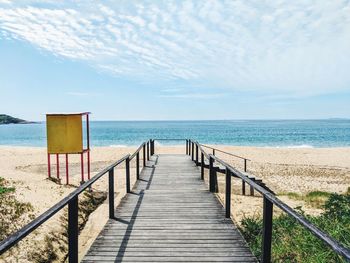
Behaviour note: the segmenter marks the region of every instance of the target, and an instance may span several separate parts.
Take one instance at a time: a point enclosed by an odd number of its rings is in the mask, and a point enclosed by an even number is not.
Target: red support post
[[[87,125],[86,123],[87,127],[86,125],[87,131],[87,149],[90,150],[90,140],[89,125],[89,114],[86,115],[86,119]]]
[[[84,164],[83,151],[81,154],[81,179],[82,179],[81,183],[85,182],[84,181]]]
[[[87,140],[87,161],[88,163],[87,162],[88,176],[88,180],[90,180],[90,140],[89,123],[89,113],[87,113],[86,116],[86,124]]]
[[[59,172],[59,154],[56,154],[56,165],[57,175],[57,179],[61,178],[60,177]]]
[[[66,183],[68,186],[69,182],[69,175],[68,160],[68,154],[66,154]]]
[[[48,153],[48,177],[51,178],[51,166],[50,157],[50,153]]]
[[[87,153],[87,157],[88,161],[87,159],[88,165],[87,163],[88,167],[88,180],[90,180],[90,150],[88,149]]]

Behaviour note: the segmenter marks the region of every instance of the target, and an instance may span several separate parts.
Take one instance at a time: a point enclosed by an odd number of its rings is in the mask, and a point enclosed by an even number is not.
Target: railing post
[[[150,141],[151,151],[150,149],[151,155],[151,156],[154,155],[154,141],[152,138]]]
[[[126,192],[129,193],[130,193],[130,159],[128,156],[125,161],[126,163]]]
[[[68,204],[68,255],[69,263],[78,263],[78,198],[76,195]]]
[[[226,218],[230,218],[231,214],[231,174],[230,170],[226,168],[226,189],[225,206],[225,212]]]
[[[114,214],[114,168],[113,168],[109,170],[109,218],[112,219],[115,217]]]
[[[270,263],[271,261],[271,245],[272,239],[273,209],[273,205],[264,195],[263,204],[263,227],[262,248],[262,255],[261,262],[264,263]]]
[[[245,183],[242,179],[242,195],[245,195],[246,193],[246,191],[245,188],[246,190]],[[244,159],[244,172],[247,172],[247,159]]]
[[[197,155],[199,155],[198,150],[198,141],[196,144],[196,166],[200,165],[199,164],[198,159],[199,156]]]
[[[192,151],[191,149],[192,155],[192,161],[194,161],[194,142],[190,142],[193,144],[191,145]]]
[[[138,181],[139,179],[140,174],[139,165],[139,152],[137,152],[136,157],[136,177]]]
[[[147,161],[149,161],[149,156],[150,158],[149,153],[149,149],[150,151],[149,147],[150,149],[149,142],[148,140],[147,142]]]
[[[188,155],[188,139],[186,139],[186,155]]]
[[[252,186],[250,186],[250,196],[254,196],[254,187]],[[251,178],[252,181],[255,181],[255,178]]]
[[[204,154],[205,153],[201,152],[201,178],[203,181],[204,177]]]
[[[215,182],[214,184],[215,177],[214,179],[215,175],[214,173],[215,173],[213,165],[214,165],[214,160],[212,156],[210,156],[209,161],[209,188],[210,192],[215,192]]]
[[[143,167],[147,166],[146,165],[146,146],[144,143],[143,148]]]
[[[190,157],[191,155],[191,141],[189,138],[188,145],[188,153]]]
[[[215,149],[213,149],[213,154],[215,157]]]

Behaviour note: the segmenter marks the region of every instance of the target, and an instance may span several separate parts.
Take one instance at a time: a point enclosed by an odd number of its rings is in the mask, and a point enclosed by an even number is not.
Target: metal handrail
[[[350,260],[350,250],[336,240],[314,225],[302,215],[293,209],[269,191],[251,179],[249,177],[246,173],[241,172],[226,162],[214,155],[205,153],[200,143],[189,140],[190,143],[198,146],[198,150],[209,160],[210,164],[209,168],[211,173],[213,169],[213,165],[214,161],[225,167],[226,171],[226,181],[230,185],[226,189],[226,200],[232,200],[231,199],[231,178],[232,176],[240,178],[241,180],[249,185],[259,192],[264,197],[263,216],[263,238],[262,245],[263,247],[262,262],[271,262],[271,250],[272,228],[272,223],[273,203],[288,215],[292,217],[309,231],[316,237],[320,239],[334,251],[343,257],[347,260]],[[226,217],[230,217],[230,201],[226,205]],[[209,186],[211,190],[216,189],[211,185],[213,182],[209,181]],[[203,167],[202,162],[200,165]]]
[[[139,147],[130,157],[130,162],[137,154],[138,153],[140,152],[144,145],[146,145],[147,142],[143,142]]]
[[[184,141],[187,139],[183,138],[153,138],[153,140],[163,141],[161,140],[166,141],[168,140],[169,141]]]
[[[249,161],[251,161],[250,159],[237,155],[233,154],[229,152],[224,151],[214,147],[209,146],[204,144],[200,144],[202,147],[211,149],[225,154],[241,159]]]
[[[78,196],[85,190],[107,173],[109,173],[109,217],[114,219],[114,168],[125,161],[126,163],[126,192],[130,193],[130,170],[129,163],[132,158],[129,157],[138,155],[141,149],[145,149],[146,141],[135,151],[134,155],[127,154],[101,171],[89,180],[84,183],[71,193],[46,211],[16,232],[0,242],[0,255],[7,251],[25,237],[31,233],[66,206],[68,204],[68,233],[69,253],[68,251],[69,262],[78,262],[78,209]],[[139,176],[139,164],[136,168],[137,172]],[[147,154],[149,150],[149,147],[147,147]],[[145,150],[144,152],[144,160],[145,158]],[[145,167],[145,160],[144,165]]]
[[[33,231],[42,224],[49,219],[70,202],[70,201],[92,185],[95,182],[110,170],[112,169],[121,163],[126,160],[129,155],[128,154],[111,165],[104,169],[88,181],[87,181],[71,193],[49,209],[45,212],[18,231],[8,237],[0,243],[0,254],[4,253],[7,250]]]
[[[197,142],[196,142],[198,145],[199,149],[204,155],[207,159],[208,161],[210,159],[210,155],[205,152],[202,147],[202,144],[200,144]]]

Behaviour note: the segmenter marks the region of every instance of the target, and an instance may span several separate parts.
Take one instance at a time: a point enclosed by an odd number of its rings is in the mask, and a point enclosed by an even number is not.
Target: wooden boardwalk
[[[200,171],[187,155],[155,155],[141,174],[139,182],[135,186],[131,194],[127,195],[116,209],[116,219],[110,219],[84,258],[82,262],[257,262],[240,233],[230,219],[225,219],[224,210],[214,194],[210,193],[204,183],[200,178]]]

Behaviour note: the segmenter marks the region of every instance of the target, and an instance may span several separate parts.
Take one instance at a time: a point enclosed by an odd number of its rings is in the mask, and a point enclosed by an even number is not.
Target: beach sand
[[[350,185],[350,148],[273,148],[251,147],[221,146],[215,147],[250,159],[247,166],[249,172],[259,178],[286,202],[293,207],[302,206],[307,213],[314,214],[320,213],[320,209],[310,207],[301,200],[295,200],[290,198],[285,194],[290,192],[302,194],[317,190],[331,192],[344,193]],[[31,203],[34,208],[34,215],[38,216],[75,189],[80,184],[80,156],[74,156],[70,158],[70,186],[65,186],[65,172],[64,159],[62,158],[60,167],[61,175],[61,185],[47,179],[47,157],[45,148],[31,147],[16,147],[0,146],[0,176],[6,179],[9,185],[16,187],[15,195],[18,200]],[[236,221],[240,221],[243,217],[261,213],[262,198],[258,196],[253,197],[240,195],[241,181],[233,179],[232,213]],[[108,202],[107,200],[90,215],[89,219],[79,237],[80,257],[82,257],[107,220],[108,216]],[[92,176],[127,153],[133,153],[137,147],[94,147],[91,153],[91,166]],[[117,203],[125,193],[125,171],[122,166],[115,171],[116,177],[115,186]],[[59,223],[59,216],[56,216],[36,232],[35,237],[40,241],[41,232],[47,233],[55,231],[61,227]],[[162,146],[156,145],[156,154],[163,153],[185,153],[185,146]],[[243,161],[217,152],[215,154],[240,169],[243,169]],[[92,189],[107,192],[107,176],[93,185]],[[219,196],[223,197],[224,181],[224,176],[219,175]],[[132,182],[135,182],[135,161],[131,161]],[[24,240],[21,251],[21,258],[25,257],[27,244]],[[52,176],[56,176],[56,170],[53,166]],[[31,240],[29,235],[25,240]],[[54,165],[54,157],[51,161]]]

